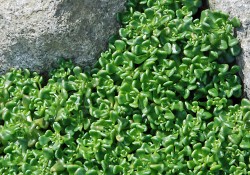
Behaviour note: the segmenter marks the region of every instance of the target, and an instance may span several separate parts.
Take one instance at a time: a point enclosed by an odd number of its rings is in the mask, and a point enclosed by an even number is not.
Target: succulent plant
[[[103,52],[94,67],[83,70],[69,61],[62,61],[58,69],[53,70],[47,83],[36,73],[32,73],[27,70],[20,70],[14,69],[0,77],[0,174],[5,175],[19,174],[30,175],[52,174],[93,175],[113,174],[136,175],[184,174],[250,174],[250,101],[242,98],[242,86],[238,73],[240,69],[235,63],[235,58],[240,52],[239,41],[233,36],[233,28],[241,26],[239,20],[235,18],[231,19],[225,14],[208,10],[203,10],[199,18],[193,18],[201,4],[201,0],[128,0],[126,4],[127,10],[117,16],[122,25],[118,35],[111,37],[107,51]]]

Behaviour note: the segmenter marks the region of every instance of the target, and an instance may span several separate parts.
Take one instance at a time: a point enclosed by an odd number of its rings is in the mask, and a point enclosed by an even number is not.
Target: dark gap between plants
[[[209,7],[208,0],[202,0],[202,6],[200,8],[199,7],[197,13],[192,17],[195,19],[200,19],[201,13],[203,10],[209,9]]]
[[[48,80],[50,79],[49,74],[48,72],[44,72],[39,75],[42,76],[43,78],[42,85],[41,83],[42,88],[48,84]]]
[[[0,125],[4,125],[4,120],[1,120],[0,118]]]

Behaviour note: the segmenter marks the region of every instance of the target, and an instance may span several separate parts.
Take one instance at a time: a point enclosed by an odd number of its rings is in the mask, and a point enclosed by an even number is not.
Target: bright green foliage
[[[207,174],[233,174],[237,175],[250,173],[250,101],[244,99],[238,104],[242,95],[242,88],[240,79],[238,75],[239,67],[232,64],[236,61],[234,57],[240,53],[238,42],[233,35],[233,27],[239,27],[239,21],[235,18],[230,21],[227,15],[217,12],[206,10],[201,13],[200,19],[194,19],[193,16],[201,4],[201,0],[128,0],[127,5],[127,11],[117,16],[123,26],[119,31],[119,35],[112,37],[109,44],[109,49],[103,53],[94,68],[83,71],[78,67],[74,67],[71,62],[62,62],[60,67],[52,72],[47,84],[43,82],[42,77],[27,70],[14,70],[0,77],[0,174],[5,175],[21,174],[26,175],[56,174],[89,175],[111,175],[115,174],[134,175],[188,174],[192,175]]]

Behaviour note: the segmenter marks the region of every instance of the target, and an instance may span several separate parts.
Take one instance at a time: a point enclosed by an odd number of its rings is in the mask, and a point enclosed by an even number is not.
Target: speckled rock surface
[[[241,46],[243,50],[241,55],[236,59],[238,63],[242,68],[241,76],[244,83],[244,86],[245,92],[248,98],[250,98],[250,1],[248,0],[209,0],[209,5],[211,9],[220,10],[229,13],[231,17],[238,17],[242,23],[242,27],[238,29],[237,28],[236,34],[239,39],[241,43]]]
[[[118,24],[116,21],[116,13],[123,10],[125,0],[45,0],[0,0],[0,74],[2,74],[12,67],[17,67],[28,68],[33,71],[42,72],[49,70],[53,64],[57,62],[58,58],[72,58],[79,65],[84,66],[93,64],[98,58],[100,54],[106,47],[109,36],[110,36],[118,31]]]

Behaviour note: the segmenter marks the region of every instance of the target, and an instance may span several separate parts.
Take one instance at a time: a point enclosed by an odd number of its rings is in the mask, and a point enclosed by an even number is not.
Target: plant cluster
[[[45,83],[42,77],[35,73],[31,73],[27,70],[13,70],[0,77],[0,174],[5,175],[21,174],[26,175],[56,174],[89,175],[110,175],[114,174],[133,175],[151,175],[172,174],[189,175],[214,174],[233,174],[237,175],[250,173],[250,101],[242,98],[242,88],[240,79],[238,75],[239,67],[234,64],[235,58],[240,52],[238,41],[233,35],[233,27],[240,27],[239,19],[234,18],[229,20],[227,15],[219,12],[203,11],[200,17],[195,20],[194,16],[201,5],[201,0],[128,0],[126,11],[117,16],[123,27],[119,31],[119,35],[115,36],[110,39],[108,50],[102,54],[94,68],[83,70],[79,67],[75,66],[69,61],[63,61],[58,69],[52,70],[50,79]]]

